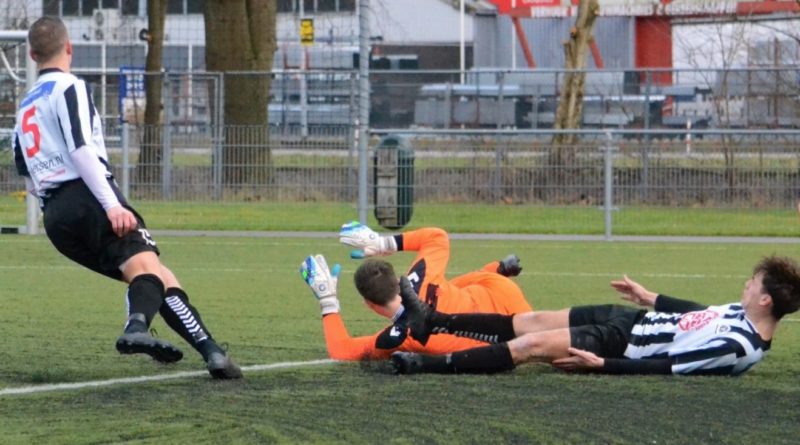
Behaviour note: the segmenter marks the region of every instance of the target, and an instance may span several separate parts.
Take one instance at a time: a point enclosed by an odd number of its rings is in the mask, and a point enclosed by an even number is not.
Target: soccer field
[[[660,444],[737,443],[789,444],[797,442],[800,363],[800,315],[792,314],[782,324],[765,361],[740,378],[694,377],[570,375],[542,366],[524,366],[508,374],[492,376],[393,376],[383,363],[318,363],[326,354],[317,304],[297,272],[305,254],[321,253],[344,266],[339,288],[343,316],[352,335],[372,334],[386,323],[364,306],[351,281],[357,264],[335,239],[275,238],[157,237],[166,263],[175,271],[215,337],[229,344],[231,354],[245,369],[244,381],[214,382],[203,372],[171,378],[180,373],[204,370],[202,360],[158,319],[153,325],[161,336],[184,348],[185,360],[173,365],[159,365],[143,357],[117,355],[113,344],[124,323],[124,286],[77,267],[59,255],[44,237],[0,235],[0,339],[0,444],[167,443],[171,444],[260,443],[632,443]],[[760,257],[774,253],[800,257],[799,245],[485,241],[453,240],[449,276],[462,274],[514,251],[522,258],[524,272],[516,279],[535,309],[555,309],[571,305],[618,301],[607,282],[625,273],[653,290],[710,304],[738,300],[752,266]],[[82,386],[77,383],[154,376],[145,382],[124,381],[110,386]],[[389,258],[401,270],[413,259],[412,253],[399,253]],[[75,383],[74,387],[18,394],[8,390],[34,390],[61,383]],[[280,367],[253,366],[299,362]]]

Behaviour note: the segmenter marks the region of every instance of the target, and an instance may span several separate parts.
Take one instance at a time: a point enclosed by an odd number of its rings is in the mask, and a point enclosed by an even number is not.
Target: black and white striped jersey
[[[770,342],[762,339],[752,324],[746,317],[742,306],[737,303],[718,306],[713,306],[688,312],[649,312],[634,326],[624,356],[630,359],[670,359],[672,372],[676,374],[707,374],[738,375],[746,371],[762,359],[765,352],[770,346]]]
[[[82,147],[90,147],[95,153],[105,169],[104,176],[110,177],[107,153],[103,138],[100,120],[85,82],[70,74],[57,69],[41,70],[38,80],[22,100],[17,116],[14,141],[15,162],[19,174],[30,177],[37,194],[41,197],[47,196],[47,190],[58,187],[61,183],[81,177],[69,154]]]

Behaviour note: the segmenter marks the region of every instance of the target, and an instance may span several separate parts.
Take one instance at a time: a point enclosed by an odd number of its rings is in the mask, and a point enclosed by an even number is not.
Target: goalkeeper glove
[[[397,251],[397,245],[393,236],[381,236],[365,225],[355,221],[342,225],[339,235],[339,239],[343,244],[358,248],[351,251],[351,258],[360,259],[365,257],[389,255]]]
[[[497,273],[507,277],[512,277],[517,276],[521,273],[522,269],[519,257],[514,254],[507,255],[507,257],[500,261],[500,263],[497,269]]]
[[[337,296],[337,288],[338,276],[341,269],[339,264],[334,265],[333,270],[330,270],[323,255],[318,255],[314,256],[308,256],[301,265],[300,270],[301,276],[308,285],[319,302],[322,316],[332,313],[338,313],[340,309],[340,305]]]

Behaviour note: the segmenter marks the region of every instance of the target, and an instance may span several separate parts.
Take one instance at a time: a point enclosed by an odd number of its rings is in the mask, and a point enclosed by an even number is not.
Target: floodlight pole
[[[358,4],[359,26],[359,104],[357,125],[358,143],[358,197],[357,208],[359,221],[363,224],[367,224],[368,212],[368,184],[367,180],[368,168],[368,138],[369,116],[369,64],[370,60],[369,43],[369,0],[359,0]]]
[[[39,206],[38,199],[30,194],[26,192],[26,221],[25,234],[34,235],[38,233]],[[31,58],[26,46],[26,92],[32,88],[36,80],[37,75],[36,64]],[[21,30],[0,30],[0,40],[6,40],[19,41],[27,43],[27,31]]]
[[[465,13],[465,0],[460,0],[460,34],[459,49],[460,71],[460,83],[464,85],[465,79]]]

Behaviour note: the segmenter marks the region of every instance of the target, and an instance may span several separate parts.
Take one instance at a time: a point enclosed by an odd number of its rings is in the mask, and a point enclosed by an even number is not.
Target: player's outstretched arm
[[[319,254],[315,256],[309,255],[301,265],[300,272],[302,278],[310,288],[319,303],[322,316],[339,312],[340,306],[337,294],[337,290],[338,276],[341,269],[339,264],[334,265],[333,270],[329,268],[323,255]]]
[[[557,368],[567,371],[588,372],[600,372],[609,374],[628,375],[639,375],[654,374],[667,375],[672,374],[672,360],[668,358],[662,359],[611,359],[600,357],[592,352],[571,347],[567,351],[570,355],[566,357],[553,360],[552,365]]]
[[[589,351],[578,349],[570,346],[567,351],[570,355],[567,357],[557,359],[552,361],[552,366],[553,366],[566,371],[589,371],[602,369],[604,365],[604,359]]]
[[[374,256],[382,256],[389,255],[397,251],[397,244],[393,236],[381,236],[367,226],[358,222],[354,221],[342,225],[339,235],[340,243],[357,248],[351,251],[351,257],[357,259]]]
[[[622,280],[614,281],[609,284],[618,292],[619,292],[622,299],[629,301],[641,306],[650,307],[654,307],[658,294],[648,290],[638,283],[624,275]]]

